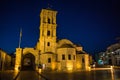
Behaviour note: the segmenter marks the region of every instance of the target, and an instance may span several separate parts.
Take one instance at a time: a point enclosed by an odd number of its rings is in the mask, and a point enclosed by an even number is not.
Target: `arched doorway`
[[[23,54],[22,63],[22,68],[21,66],[22,69],[20,70],[35,70],[35,56],[33,54],[29,53],[28,53],[24,55]]]

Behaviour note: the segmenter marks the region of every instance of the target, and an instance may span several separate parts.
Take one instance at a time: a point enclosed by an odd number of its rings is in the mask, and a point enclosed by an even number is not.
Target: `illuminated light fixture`
[[[19,71],[19,66],[15,66],[15,71]]]
[[[46,65],[45,67],[45,64],[42,64],[42,69],[45,69]]]
[[[69,71],[72,71],[74,69],[71,67],[67,67],[68,72]]]
[[[72,71],[73,69],[73,65],[69,63],[67,65],[67,69],[68,71]]]
[[[52,63],[52,70],[56,69],[55,68],[55,63]]]
[[[15,71],[18,71],[18,68],[15,68]]]
[[[91,71],[91,67],[88,67],[88,70]]]
[[[110,66],[111,69],[113,69],[113,66]]]
[[[79,70],[81,68],[81,64],[80,63],[76,63],[78,64],[76,65]]]
[[[42,71],[42,69],[39,69],[39,73],[43,72]]]

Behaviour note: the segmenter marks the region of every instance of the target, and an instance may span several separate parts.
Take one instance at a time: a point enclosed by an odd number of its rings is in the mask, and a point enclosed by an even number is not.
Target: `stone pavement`
[[[18,73],[18,72],[13,71],[15,70],[7,70],[5,71],[0,71],[0,80],[14,80],[16,77]]]

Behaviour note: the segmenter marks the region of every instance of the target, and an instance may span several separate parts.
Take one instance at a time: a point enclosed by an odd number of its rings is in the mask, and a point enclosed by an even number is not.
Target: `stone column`
[[[16,55],[15,66],[15,70],[18,71],[21,69],[21,64],[22,52],[22,48],[16,48]]]

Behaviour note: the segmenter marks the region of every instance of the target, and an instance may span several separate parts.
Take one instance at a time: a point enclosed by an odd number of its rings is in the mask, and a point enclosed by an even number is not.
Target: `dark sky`
[[[34,47],[36,44],[38,40],[39,36],[39,25],[40,20],[39,15],[42,8],[48,8],[49,3],[51,8],[58,11],[57,18],[57,38],[59,39],[66,38],[72,41],[73,43],[82,45],[85,51],[91,54],[94,54],[98,52],[105,51],[108,46],[112,44],[117,42],[115,39],[120,36],[120,5],[117,0],[0,0],[0,48],[1,48],[7,52],[10,53],[15,51],[16,47],[18,47],[19,40],[19,36],[20,28],[22,28],[22,40],[21,47]]]

